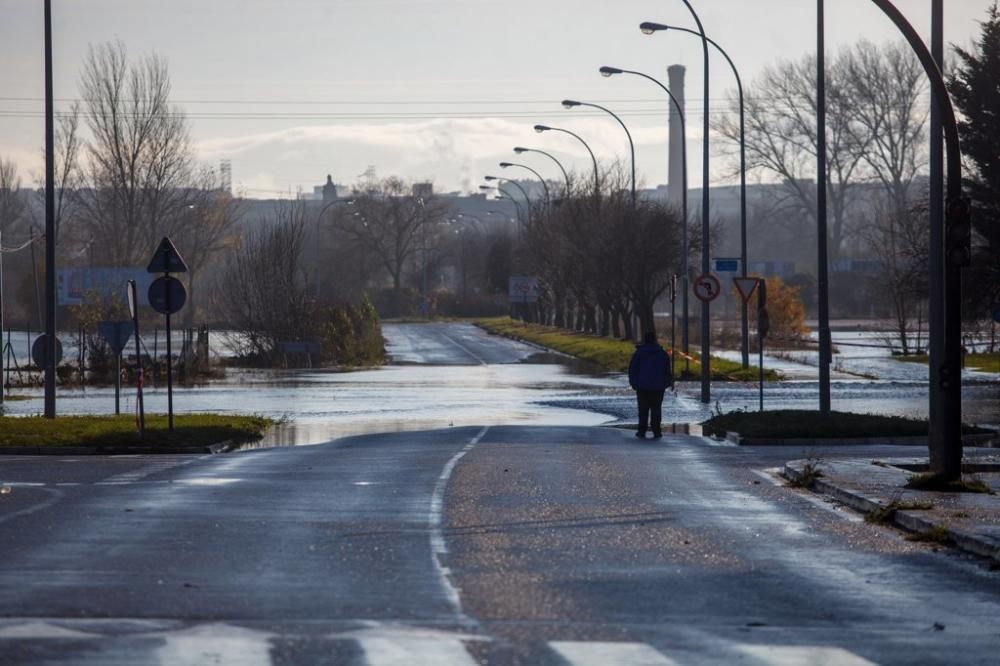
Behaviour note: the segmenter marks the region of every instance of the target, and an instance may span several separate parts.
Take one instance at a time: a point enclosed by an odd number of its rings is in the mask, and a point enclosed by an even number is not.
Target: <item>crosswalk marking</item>
[[[373,637],[356,638],[363,651],[366,665],[371,666],[411,666],[415,664],[433,664],[437,666],[477,666],[475,662],[466,650],[464,644],[456,638],[452,639],[409,637]]]
[[[574,666],[606,666],[610,664],[628,664],[632,666],[674,666],[678,663],[666,657],[647,644],[628,642],[594,642],[554,641],[549,643],[550,647]]]
[[[835,647],[811,646],[783,646],[742,644],[737,646],[740,651],[771,666],[876,666],[874,663],[843,649]]]
[[[51,653],[51,643],[87,641],[87,651],[110,662],[127,653],[132,661],[139,661],[136,650],[151,649],[151,662],[166,666],[199,663],[240,666],[272,666],[274,640],[290,635],[219,622],[170,628],[171,622],[142,620],[72,621],[23,620],[0,620],[0,655],[8,641],[19,641],[26,663],[42,663],[29,658]],[[467,649],[471,641],[491,642],[491,638],[483,635],[365,621],[363,628],[325,635],[326,641],[352,641],[360,651],[357,663],[366,666],[412,666],[417,663],[437,666],[476,666],[477,661]],[[723,642],[714,647],[730,653],[728,661],[764,666],[876,666],[869,661],[843,648],[821,645],[795,646]],[[567,666],[677,666],[686,662],[682,656],[677,661],[651,645],[639,642],[551,641],[546,644]],[[28,647],[29,643],[48,646],[35,653]],[[149,625],[143,630],[135,631],[137,622]]]

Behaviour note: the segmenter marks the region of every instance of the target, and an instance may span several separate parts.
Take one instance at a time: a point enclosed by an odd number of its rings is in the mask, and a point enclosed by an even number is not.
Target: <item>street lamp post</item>
[[[45,249],[46,264],[45,268],[46,284],[45,328],[46,332],[44,379],[44,417],[54,419],[56,415],[56,351],[57,347],[56,330],[56,282],[55,253],[56,240],[55,217],[55,169],[52,42],[52,21],[51,0],[44,0],[44,40],[45,134],[45,216],[46,220]]]
[[[710,175],[710,75],[709,46],[701,20],[691,5],[690,0],[682,0],[690,12],[698,27],[698,34],[702,37],[704,78],[703,89],[703,138],[702,179],[702,274],[710,273],[709,256],[709,247],[710,197],[709,193]],[[710,381],[710,310],[708,301],[702,301],[701,312],[701,336],[702,340],[701,363],[701,401],[708,404],[711,400]],[[646,34],[651,34],[656,31],[640,24],[641,31]]]
[[[517,224],[515,225],[516,235],[516,239],[519,244],[520,240],[520,229],[522,221],[522,214],[521,207],[516,199],[500,187],[482,185],[478,188],[483,191],[491,191],[503,195],[497,198],[505,198],[511,201],[514,205]]]
[[[563,175],[566,183],[564,197],[568,197],[571,184],[568,173],[561,162],[552,155],[544,151],[536,149],[521,147],[520,146],[512,149],[518,155],[528,152],[533,152],[541,154],[547,157],[557,164]]]
[[[746,154],[745,111],[745,100],[742,79],[738,69],[725,49],[712,39],[707,36],[703,38],[716,49],[726,60],[733,72],[737,86],[739,106],[740,140],[740,187],[741,273],[742,277],[747,277],[748,246],[747,219]],[[749,341],[748,308],[747,303],[743,301],[741,309],[741,346],[742,364],[744,369],[749,368]],[[698,37],[703,37],[699,33],[689,29],[662,24],[647,22],[642,24],[646,30],[659,31],[672,30],[689,34]]]
[[[682,129],[681,138],[683,194],[682,201],[682,311],[682,346],[685,356],[685,366],[687,371],[689,364],[689,328],[688,321],[689,303],[688,299],[689,249],[689,244],[687,224],[688,220],[688,174],[686,128],[686,120],[685,113],[672,91],[657,79],[644,73],[636,71],[607,66],[602,66],[599,71],[603,76],[608,77],[617,74],[629,74],[636,75],[651,81],[661,88],[668,96],[679,116]]]
[[[605,112],[613,117],[621,126],[625,132],[629,142],[631,157],[631,201],[633,209],[636,204],[636,172],[634,143],[631,134],[626,125],[618,115],[605,107],[596,104],[567,99],[560,102],[565,108],[570,109],[581,106],[595,108]]]
[[[556,131],[568,134],[581,142],[591,157],[593,165],[594,181],[595,186],[594,190],[595,198],[598,194],[600,189],[598,164],[594,154],[587,142],[574,132],[561,128],[553,127],[539,124],[534,126],[534,130],[539,133],[543,133],[547,131]]]
[[[947,199],[947,213],[944,234],[932,234],[930,252],[944,257],[940,272],[930,274],[931,288],[932,311],[939,313],[939,322],[932,322],[943,338],[939,357],[931,357],[930,362],[937,365],[937,380],[930,383],[930,402],[939,402],[940,408],[931,412],[932,418],[937,417],[937,422],[932,421],[930,429],[930,470],[949,480],[961,478],[962,445],[961,435],[961,268],[968,265],[970,257],[971,222],[967,200],[963,197],[960,141],[954,106],[938,63],[917,32],[890,0],[872,0],[894,23],[908,41],[928,76],[940,116],[947,153],[946,189]],[[933,7],[934,18],[940,20],[943,14]]]
[[[319,249],[320,245],[319,238],[319,231],[323,216],[327,210],[339,204],[353,205],[354,199],[335,199],[322,207],[318,213],[316,219],[316,246],[313,251],[316,258],[316,288],[315,286],[316,297],[318,300],[320,293],[320,262]]]
[[[819,402],[820,412],[825,415],[830,413],[831,406],[830,377],[830,367],[832,360],[829,319],[828,243],[827,234],[827,177],[828,171],[826,125],[826,78],[825,55],[825,0],[817,0],[817,204],[818,235],[817,252],[817,272],[819,335]]]
[[[526,204],[530,209],[531,200],[523,186],[521,186],[516,180],[496,176],[488,175],[483,178],[489,182],[495,181],[499,183],[509,183],[517,187],[525,200]],[[501,188],[497,187],[498,191],[506,193]]]
[[[499,166],[505,169],[513,166],[523,168],[529,171],[539,179],[543,188],[546,200],[546,206],[548,209],[551,205],[551,199],[548,186],[544,178],[534,169],[523,164],[506,162],[500,162]]]

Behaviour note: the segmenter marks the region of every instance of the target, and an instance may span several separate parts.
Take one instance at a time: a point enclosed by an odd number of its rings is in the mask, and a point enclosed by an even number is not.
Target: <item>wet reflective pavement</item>
[[[625,400],[621,377],[578,375],[564,368],[523,363],[535,350],[465,329],[442,326],[407,331],[399,354],[438,356],[439,366],[396,366],[369,373],[293,373],[265,388],[304,402],[319,439],[324,415],[344,410],[343,422],[375,430],[396,423],[401,431],[345,437],[323,443],[214,456],[6,457],[0,480],[0,662],[24,664],[535,664],[556,666],[602,664],[987,664],[1000,652],[1000,575],[977,560],[933,545],[908,542],[891,528],[869,525],[834,504],[783,486],[772,471],[790,459],[912,456],[907,447],[730,447],[695,436],[638,441],[626,430],[577,426],[580,418],[607,419],[603,415],[538,405],[539,398]],[[504,408],[527,424],[464,423],[472,415],[502,419]],[[433,419],[412,425],[419,404],[434,406]],[[503,408],[490,407],[493,390],[506,402]],[[350,387],[362,396],[345,406]]]

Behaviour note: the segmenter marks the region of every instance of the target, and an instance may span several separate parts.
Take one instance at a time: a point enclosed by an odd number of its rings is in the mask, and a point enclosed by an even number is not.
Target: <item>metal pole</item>
[[[45,95],[45,132],[46,216],[46,306],[45,310],[46,350],[44,401],[44,414],[46,418],[56,418],[56,318],[55,221],[54,109],[52,55],[52,23],[51,0],[44,1]]]
[[[134,332],[136,367],[137,394],[138,428],[140,439],[144,437],[145,424],[144,419],[143,380],[143,368],[141,359],[140,338],[138,310],[138,303],[136,289],[136,284],[134,280],[128,280],[129,299],[133,307],[132,317]]]
[[[630,132],[627,126],[619,116],[605,107],[596,104],[585,102],[577,102],[576,104],[580,106],[587,106],[601,110],[610,115],[621,125],[625,132],[630,146],[631,162],[631,197],[632,207],[634,208],[636,204],[636,177],[635,154],[634,143]]]
[[[571,185],[571,182],[568,173],[562,163],[552,155],[547,152],[538,149],[524,148],[516,148],[515,151],[519,154],[522,152],[535,152],[543,155],[555,162],[562,173],[566,184],[564,196],[568,196]]]
[[[702,206],[702,274],[710,273],[709,249],[710,241],[709,229],[710,221],[710,189],[710,71],[709,44],[701,21],[688,0],[683,0],[696,22],[703,46],[704,75],[703,106],[703,151]],[[702,340],[701,349],[701,401],[708,404],[711,400],[710,381],[711,377],[710,362],[710,303],[706,300],[701,305],[701,334]]]
[[[686,33],[700,37],[714,47],[726,60],[730,66],[736,79],[740,112],[740,152],[741,234],[741,277],[747,277],[747,207],[746,184],[746,151],[745,128],[745,101],[742,80],[737,67],[725,49],[712,39],[693,30],[672,26],[668,29]],[[741,345],[742,365],[744,369],[749,368],[749,342],[748,309],[747,304],[744,300],[741,310]]]
[[[4,302],[3,293],[4,285],[3,276],[4,272],[3,255],[2,228],[0,228],[0,408],[3,405],[5,388],[4,386],[5,374],[3,335],[4,325]]]
[[[821,414],[829,414],[831,407],[830,382],[831,344],[829,322],[829,302],[827,228],[827,176],[826,113],[825,31],[825,11],[824,0],[817,0],[817,237],[817,267],[819,323],[819,402]]]
[[[115,381],[114,385],[115,391],[115,414],[120,416],[120,402],[121,380],[121,353],[120,351],[116,353],[115,362]]]
[[[931,99],[929,169],[930,190],[929,199],[929,247],[928,268],[929,282],[928,315],[930,389],[928,406],[929,424],[929,456],[931,469],[939,470],[944,468],[947,452],[947,445],[942,414],[942,401],[936,388],[940,385],[945,336],[943,311],[944,301],[943,283],[940,279],[944,269],[944,170],[943,129],[940,97],[932,87]],[[932,0],[932,32],[931,47],[932,55],[939,67],[943,69],[943,0]]]

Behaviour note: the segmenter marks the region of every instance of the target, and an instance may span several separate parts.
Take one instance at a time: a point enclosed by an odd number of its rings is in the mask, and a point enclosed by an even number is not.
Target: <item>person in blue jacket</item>
[[[658,344],[654,332],[646,332],[642,344],[637,346],[629,365],[629,380],[631,388],[636,391],[637,396],[639,420],[636,437],[645,438],[647,428],[651,427],[654,438],[661,438],[662,403],[666,389],[673,385],[673,378],[670,358],[666,351]]]

